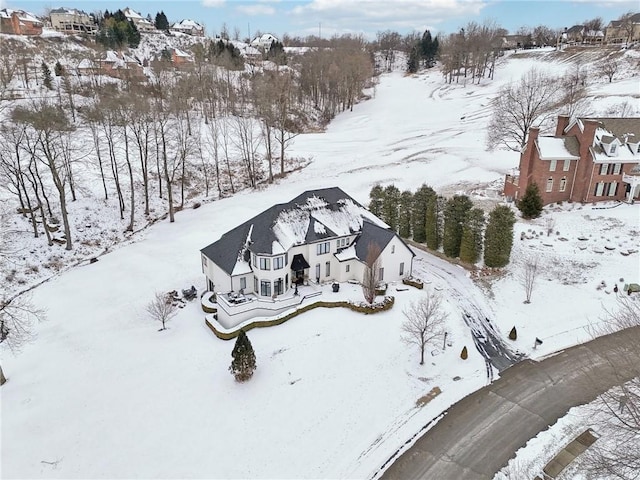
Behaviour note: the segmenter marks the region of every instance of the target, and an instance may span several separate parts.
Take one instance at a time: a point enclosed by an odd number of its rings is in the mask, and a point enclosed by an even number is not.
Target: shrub
[[[509,334],[509,339],[514,340],[518,339],[517,338],[517,331],[515,325],[511,330]]]
[[[464,346],[462,350],[460,355],[461,359],[466,360],[468,357],[468,351],[466,346]]]

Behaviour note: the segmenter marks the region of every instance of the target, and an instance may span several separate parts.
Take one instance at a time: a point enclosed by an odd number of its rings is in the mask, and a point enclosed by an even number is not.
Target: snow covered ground
[[[2,389],[2,476],[37,478],[365,478],[369,478],[408,439],[459,398],[487,383],[485,362],[476,349],[449,284],[415,262],[428,287],[445,295],[452,346],[418,365],[418,350],[399,341],[403,307],[424,293],[413,289],[394,292],[397,304],[388,312],[365,317],[349,311],[317,309],[275,328],[249,331],[259,366],[251,382],[237,385],[227,370],[233,343],[220,341],[204,326],[204,315],[197,302],[188,303],[163,333],[143,312],[154,293],[203,284],[198,250],[266,207],[312,188],[338,186],[366,205],[370,188],[376,183],[414,189],[426,182],[444,194],[466,192],[481,204],[498,202],[504,171],[517,165],[518,155],[507,151],[486,152],[485,139],[489,100],[499,87],[535,65],[560,73],[571,64],[543,62],[529,56],[508,58],[498,69],[494,83],[446,85],[436,71],[409,77],[397,72],[382,76],[372,99],[337,117],[324,133],[298,136],[290,155],[313,158],[309,166],[268,187],[179,212],[175,226],[163,221],[135,235],[131,242],[106,255],[94,264],[74,268],[33,290],[32,301],[47,310],[47,320],[37,326],[37,339],[15,356],[3,350],[2,365],[10,380]],[[540,220],[517,223],[513,259],[535,254],[545,266],[530,304],[523,304],[524,293],[517,281],[517,262],[500,278],[481,282],[482,288],[469,286],[468,296],[486,311],[505,337],[514,324],[520,333],[513,347],[531,356],[544,355],[588,338],[584,327],[614,304],[613,283],[640,281],[639,253],[621,254],[638,248],[640,205],[600,209],[573,204],[548,208]],[[637,77],[595,85],[599,97],[591,105],[597,115],[611,108],[609,97],[637,102]],[[415,403],[437,385],[443,392],[421,407]],[[552,237],[544,234],[546,216],[556,219]],[[470,358],[463,362],[458,355],[466,344]],[[467,272],[453,265],[451,269],[466,280]],[[536,351],[531,350],[536,336],[544,341]]]

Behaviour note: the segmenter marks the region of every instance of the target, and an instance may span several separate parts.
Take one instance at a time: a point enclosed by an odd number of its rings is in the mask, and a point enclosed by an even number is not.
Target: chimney
[[[527,143],[522,151],[520,159],[519,170],[520,168],[520,179],[527,178],[531,172],[532,166],[532,159],[535,152],[535,142],[538,137],[540,129],[537,127],[531,127],[529,130],[529,134],[527,139]],[[521,184],[520,187],[522,189],[526,188],[526,185]]]
[[[556,132],[555,135],[556,137],[560,137],[564,136],[564,131],[569,124],[571,118],[567,115],[558,115]]]

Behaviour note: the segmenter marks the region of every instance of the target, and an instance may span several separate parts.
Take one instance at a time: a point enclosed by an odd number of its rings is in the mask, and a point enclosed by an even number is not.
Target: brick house
[[[91,35],[97,34],[98,26],[95,21],[94,17],[81,10],[63,7],[50,10],[50,16],[51,26],[57,31],[67,34],[74,34],[85,33]]]
[[[19,35],[38,35],[42,34],[43,24],[36,16],[31,13],[21,10],[14,10],[5,8],[0,10],[0,33]]]
[[[571,121],[568,116],[560,115],[558,119],[555,136],[540,136],[538,128],[530,128],[526,146],[521,154],[519,168],[505,177],[504,194],[507,198],[516,200],[522,196],[530,183],[534,182],[538,185],[544,205],[560,201],[593,202],[612,200],[629,201],[640,198],[640,118],[581,118]]]
[[[620,44],[628,42],[640,41],[640,13],[635,13],[623,21],[621,20],[612,20],[605,29],[605,43],[610,44]]]

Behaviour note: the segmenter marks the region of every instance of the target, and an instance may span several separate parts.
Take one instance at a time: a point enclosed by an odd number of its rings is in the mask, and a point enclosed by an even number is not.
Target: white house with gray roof
[[[362,281],[369,249],[379,251],[377,266],[380,281],[385,283],[400,280],[411,275],[414,254],[398,235],[383,222],[339,188],[334,188],[306,191],[289,202],[275,205],[223,235],[220,239],[201,250],[202,264],[208,290],[216,292],[239,292],[262,298],[272,298],[289,293],[297,285],[333,282]]]

